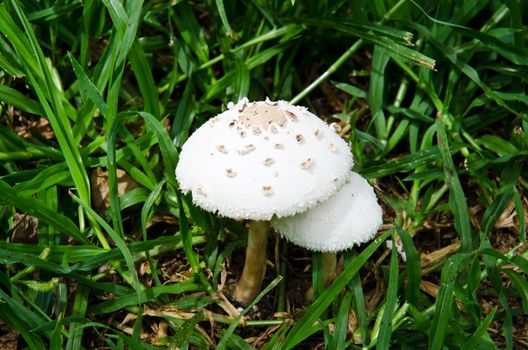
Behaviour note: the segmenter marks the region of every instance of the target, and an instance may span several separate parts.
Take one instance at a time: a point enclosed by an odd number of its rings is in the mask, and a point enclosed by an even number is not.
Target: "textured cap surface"
[[[350,179],[332,198],[303,213],[288,217],[272,220],[272,226],[287,239],[295,244],[314,251],[335,252],[350,248],[355,245],[372,239],[382,223],[382,211],[373,189],[366,180],[356,173],[352,172]]]
[[[230,104],[228,110],[211,119],[195,131],[183,145],[176,171],[176,176],[184,193],[191,191],[195,204],[207,210],[228,217],[236,219],[270,220],[273,215],[280,217],[302,212],[333,195],[348,180],[353,162],[351,153],[347,145],[334,129],[305,108],[291,105],[284,101],[272,102],[268,100],[250,103],[246,98],[235,105]]]

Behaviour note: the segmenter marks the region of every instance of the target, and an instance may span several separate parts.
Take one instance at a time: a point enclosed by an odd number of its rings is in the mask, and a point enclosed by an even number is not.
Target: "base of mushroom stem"
[[[236,286],[234,293],[234,298],[238,301],[246,305],[252,302],[261,291],[266,269],[266,256],[269,228],[269,222],[259,221],[250,221],[249,225],[248,238],[244,268],[241,276]]]

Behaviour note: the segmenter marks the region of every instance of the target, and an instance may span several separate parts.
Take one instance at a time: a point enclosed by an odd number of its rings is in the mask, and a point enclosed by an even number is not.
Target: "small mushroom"
[[[357,173],[352,172],[349,182],[342,187],[334,196],[303,213],[281,218],[274,219],[272,223],[273,227],[295,244],[314,251],[335,252],[341,251],[372,239],[382,223],[382,210],[377,200],[375,192],[368,182]],[[325,231],[325,235],[320,234]]]
[[[352,172],[349,182],[342,187],[333,197],[302,213],[287,217],[272,219],[272,225],[276,231],[281,233],[285,238],[295,244],[310,250],[324,252],[323,259],[327,263],[324,269],[325,279],[328,283],[335,271],[335,253],[349,248],[372,239],[376,234],[382,223],[382,209],[377,200],[375,192],[366,180],[356,173]],[[308,292],[307,297],[311,297]]]

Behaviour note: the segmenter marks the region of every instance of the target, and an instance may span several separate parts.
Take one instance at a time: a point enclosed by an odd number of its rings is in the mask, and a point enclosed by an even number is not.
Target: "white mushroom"
[[[348,180],[353,162],[351,153],[344,140],[332,131],[326,123],[308,111],[283,101],[273,102],[251,102],[244,100],[216,117],[212,127],[208,121],[190,136],[182,148],[176,174],[182,191],[186,193],[200,185],[207,189],[207,197],[193,198],[195,204],[207,210],[232,219],[270,220],[272,216],[283,217],[295,214],[329,198]],[[273,196],[262,196],[262,183],[273,187]],[[226,176],[226,169],[233,169],[237,176]],[[345,152],[335,152],[328,144],[332,144]],[[297,116],[297,122],[285,114],[286,111]],[[278,178],[273,176],[275,172],[289,175]],[[257,128],[261,131],[257,136],[251,131]],[[230,127],[233,121],[237,121],[237,128]],[[277,126],[275,134],[271,130],[271,126]],[[265,159],[273,158],[273,166]],[[241,106],[247,106],[242,112],[238,112]],[[314,135],[319,130],[319,141]],[[239,132],[243,133],[246,137],[240,137]],[[295,135],[300,135],[301,143]]]
[[[324,284],[328,286],[335,276],[336,262],[336,252],[348,249],[363,242],[370,240],[374,237],[382,223],[382,211],[373,189],[366,180],[356,173],[352,172],[350,180],[330,199],[307,211],[293,216],[272,220],[272,226],[288,240],[310,250],[322,252]],[[313,300],[313,287],[306,292],[307,301]]]
[[[333,132],[322,132],[332,130],[326,123],[304,108],[291,105],[284,101],[250,102],[244,99],[214,118],[215,123],[207,122],[193,133],[183,145],[176,171],[176,176],[182,191],[186,193],[200,185],[207,189],[207,196],[193,195],[193,202],[204,209],[230,218],[255,220],[250,222],[245,266],[234,296],[241,302],[250,303],[258,293],[264,276],[268,221],[273,217],[285,217],[304,211],[329,198],[341,188],[349,178],[353,160],[345,141]],[[345,151],[334,153],[324,144],[335,144]],[[216,148],[222,156],[209,151]],[[233,153],[226,150],[238,150]]]
[[[374,237],[382,223],[382,210],[378,202],[373,188],[359,174],[352,172],[349,182],[345,185],[330,199],[303,213],[292,216],[272,220],[272,226],[288,240],[295,244],[314,251],[329,252],[336,252],[348,249],[354,246],[367,241]]]

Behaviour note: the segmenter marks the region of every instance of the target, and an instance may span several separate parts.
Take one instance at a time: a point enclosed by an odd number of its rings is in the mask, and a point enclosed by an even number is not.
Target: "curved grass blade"
[[[372,62],[372,68],[370,77],[369,96],[369,102],[373,117],[373,121],[376,131],[377,138],[383,142],[387,140],[387,136],[386,119],[383,111],[383,107],[385,84],[385,67],[387,66],[389,59],[386,50],[379,46],[374,47]]]
[[[30,98],[25,95],[14,89],[4,85],[0,85],[0,101],[13,106],[18,109],[25,112],[41,116],[44,115],[44,111],[38,102]]]
[[[466,198],[455,168],[452,158],[446,131],[444,117],[440,116],[437,120],[436,124],[437,128],[437,133],[438,145],[442,162],[444,167],[445,181],[449,188],[449,204],[455,220],[455,227],[460,236],[461,242],[461,252],[469,252],[473,247],[471,228],[469,217],[469,211]]]
[[[89,245],[90,243],[81,233],[76,225],[67,217],[50,209],[43,203],[36,199],[20,197],[18,193],[4,181],[0,179],[0,202],[8,203],[22,211],[34,216],[58,229],[76,239],[78,242]]]
[[[215,0],[220,18],[228,36],[232,36],[233,33],[228,21],[226,12],[223,0]]]
[[[148,62],[144,52],[137,40],[134,40],[130,50],[128,56],[140,90],[143,97],[145,111],[151,114],[158,119],[160,118],[160,102],[158,97],[157,90],[152,74],[152,70]]]
[[[393,159],[378,163],[366,168],[361,169],[361,174],[367,178],[379,178],[401,172],[408,172],[420,167],[439,160],[440,156],[438,146],[433,146],[433,147],[422,150],[397,159]]]

